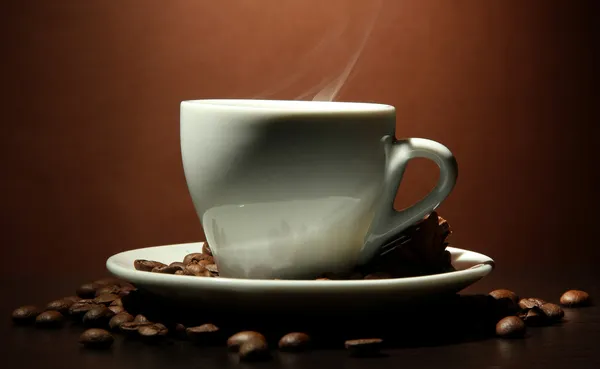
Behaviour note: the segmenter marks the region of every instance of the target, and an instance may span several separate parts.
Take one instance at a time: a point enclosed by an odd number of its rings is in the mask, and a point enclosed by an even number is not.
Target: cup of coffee
[[[365,103],[219,99],[186,101],[181,103],[180,117],[182,159],[188,189],[222,277],[262,279],[272,278],[293,279],[313,278],[323,272],[342,273],[367,262],[404,230],[429,214],[449,195],[457,180],[457,163],[451,152],[440,143],[422,138],[395,139],[395,108],[389,105]],[[436,162],[440,170],[439,182],[427,196],[402,212],[394,210],[393,204],[408,161],[419,156]]]

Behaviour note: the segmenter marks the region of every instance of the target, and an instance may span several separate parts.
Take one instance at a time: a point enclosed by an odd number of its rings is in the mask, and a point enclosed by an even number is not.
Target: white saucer
[[[152,273],[134,270],[133,262],[137,259],[155,260],[168,264],[174,261],[181,261],[186,254],[202,251],[203,242],[144,248],[126,251],[112,256],[106,262],[108,270],[116,276],[134,284],[139,288],[167,298],[188,304],[214,308],[233,306],[246,309],[277,309],[284,308],[317,309],[364,308],[396,304],[404,304],[442,295],[456,293],[481,279],[491,272],[494,266],[493,260],[487,256],[471,251],[448,247],[452,257],[452,263],[457,271],[428,276],[392,279],[329,281],[295,280],[260,280],[198,277]]]

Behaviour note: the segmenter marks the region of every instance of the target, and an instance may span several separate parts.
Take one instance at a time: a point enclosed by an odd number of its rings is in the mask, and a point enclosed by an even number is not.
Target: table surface
[[[45,331],[29,327],[14,327],[9,318],[11,310],[17,306],[32,303],[40,305],[57,297],[71,295],[75,286],[85,281],[77,280],[67,273],[49,276],[43,280],[21,276],[15,279],[3,279],[2,286],[1,312],[5,317],[0,326],[5,332],[2,336],[3,361],[20,367],[35,368],[161,368],[188,365],[199,368],[275,367],[296,368],[318,367],[329,368],[402,368],[495,368],[583,368],[600,367],[600,355],[596,346],[600,339],[600,310],[595,306],[577,309],[567,309],[564,324],[548,327],[530,328],[526,339],[504,340],[492,337],[461,339],[446,340],[438,339],[444,333],[424,324],[418,341],[412,341],[410,336],[421,319],[392,313],[389,318],[395,325],[399,335],[405,335],[403,343],[385,350],[385,355],[375,358],[352,358],[342,349],[322,349],[300,354],[286,354],[274,352],[272,360],[259,363],[240,363],[235,355],[229,353],[223,348],[203,348],[184,341],[176,341],[169,345],[150,346],[138,341],[123,341],[120,336],[109,351],[93,351],[82,349],[76,341],[83,328],[70,326],[56,331]],[[533,296],[556,302],[562,292],[570,288],[585,289],[594,296],[598,296],[600,291],[596,284],[598,274],[591,259],[578,264],[559,265],[558,256],[555,262],[507,265],[497,269],[488,277],[465,290],[463,294],[482,294],[496,288],[508,287],[516,291],[523,297]],[[464,314],[456,319],[468,320],[470,315]],[[454,332],[446,332],[445,336],[454,336]]]

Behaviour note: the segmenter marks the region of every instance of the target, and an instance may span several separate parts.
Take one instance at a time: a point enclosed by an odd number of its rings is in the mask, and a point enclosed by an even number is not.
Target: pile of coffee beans
[[[203,311],[199,316],[197,309],[171,305],[168,301],[140,290],[128,283],[114,278],[107,278],[83,285],[76,289],[77,296],[71,296],[52,301],[42,308],[30,305],[21,306],[12,312],[12,321],[20,326],[32,324],[41,329],[56,329],[69,325],[82,325],[84,330],[79,337],[80,344],[87,349],[108,349],[115,343],[115,335],[155,345],[182,339],[198,346],[225,345],[243,361],[268,360],[271,356],[273,347],[286,352],[300,352],[323,347],[344,347],[352,357],[371,357],[380,355],[383,347],[394,345],[417,344],[422,341],[430,344],[432,339],[451,341],[461,334],[470,336],[460,338],[487,337],[494,334],[502,338],[521,338],[526,336],[527,327],[552,325],[562,321],[564,312],[561,306],[535,297],[519,298],[515,292],[505,289],[494,290],[487,295],[457,295],[435,302],[431,302],[413,311],[398,312],[363,319],[359,317],[341,318],[345,321],[352,321],[351,325],[331,326],[307,317],[295,317],[291,326],[282,327],[282,322],[290,322],[289,316],[283,316],[269,325],[269,318],[255,316],[251,318],[240,313]],[[558,300],[563,307],[572,308],[591,305],[591,297],[585,291],[571,290],[564,293]],[[204,252],[202,256],[188,255],[182,264],[211,265],[200,261],[211,261]],[[414,320],[395,319],[394,316],[413,316]],[[164,267],[155,264],[152,269]],[[397,335],[401,327],[403,334]]]

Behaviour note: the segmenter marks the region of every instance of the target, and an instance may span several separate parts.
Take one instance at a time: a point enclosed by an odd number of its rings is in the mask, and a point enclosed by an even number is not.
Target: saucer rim
[[[204,242],[192,242],[175,244],[154,246],[133,249],[120,252],[109,257],[106,261],[106,267],[111,274],[133,283],[160,285],[177,285],[183,287],[219,288],[234,287],[258,288],[262,289],[267,288],[279,289],[283,287],[288,288],[313,288],[317,286],[338,287],[360,287],[409,286],[424,283],[442,283],[450,279],[459,279],[466,278],[474,280],[478,280],[488,275],[495,267],[495,261],[488,256],[474,251],[453,247],[446,248],[451,254],[460,253],[467,253],[480,267],[463,269],[444,273],[422,276],[382,279],[358,280],[327,280],[323,281],[311,280],[288,280],[229,278],[225,277],[213,278],[202,278],[191,276],[164,274],[140,271],[133,268],[120,265],[117,260],[124,257],[128,254],[145,250],[161,248],[188,248],[193,247],[201,250]]]

